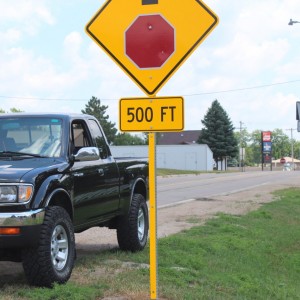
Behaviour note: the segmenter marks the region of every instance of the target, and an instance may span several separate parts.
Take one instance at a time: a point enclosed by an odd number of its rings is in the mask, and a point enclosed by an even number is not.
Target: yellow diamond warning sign
[[[86,30],[88,34],[130,77],[146,94],[153,95],[157,93],[167,81],[215,27],[219,21],[217,17],[201,0],[108,0],[100,9],[87,25]]]

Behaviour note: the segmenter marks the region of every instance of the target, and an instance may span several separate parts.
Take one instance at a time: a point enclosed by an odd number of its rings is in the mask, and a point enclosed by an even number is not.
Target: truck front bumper
[[[20,248],[33,247],[37,246],[39,238],[40,228],[43,223],[44,219],[45,211],[44,209],[39,209],[30,211],[22,212],[18,212],[0,213],[0,249],[11,248]]]

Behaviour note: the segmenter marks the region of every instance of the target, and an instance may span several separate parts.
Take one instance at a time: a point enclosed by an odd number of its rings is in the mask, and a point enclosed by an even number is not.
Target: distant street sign
[[[165,131],[163,132],[172,131],[182,131],[184,128],[184,102],[182,97],[157,97],[153,98],[124,98],[119,101],[119,122],[121,131],[135,131],[148,132]]]
[[[265,142],[271,142],[271,132],[269,131],[265,131],[263,132],[262,133],[262,141]]]
[[[297,131],[300,132],[300,101],[297,101],[296,104],[296,120],[298,121],[297,124]]]
[[[280,161],[281,164],[285,164],[286,162],[285,158],[281,158]]]
[[[297,101],[296,104],[296,120],[300,120],[300,101]]]
[[[263,142],[263,152],[271,152],[272,150],[272,142]]]
[[[264,153],[263,156],[263,163],[267,164],[272,163],[272,158],[270,154],[271,153]]]
[[[264,170],[264,164],[271,164],[270,167],[271,171],[272,169],[272,135],[271,131],[264,131],[262,132],[261,133],[261,138],[262,144],[261,148],[262,154],[262,170]]]
[[[182,1],[166,0],[107,0],[97,13],[86,26],[86,30],[88,34],[127,74],[147,95],[153,95],[157,93],[167,81],[216,26],[218,22],[217,16],[200,0],[186,0]]]

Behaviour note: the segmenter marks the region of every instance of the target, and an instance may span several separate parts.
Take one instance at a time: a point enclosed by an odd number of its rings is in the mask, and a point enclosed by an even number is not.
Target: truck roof
[[[76,118],[80,119],[91,118],[95,118],[94,116],[86,114],[74,113],[54,113],[56,112],[50,113],[45,113],[43,112],[39,113],[37,112],[33,113],[24,112],[20,113],[8,113],[0,114],[0,118],[4,118],[23,117],[52,117],[66,119],[76,119]]]

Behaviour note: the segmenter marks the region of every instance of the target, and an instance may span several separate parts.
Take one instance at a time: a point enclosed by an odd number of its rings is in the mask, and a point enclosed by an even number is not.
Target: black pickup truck
[[[123,250],[135,252],[143,249],[147,243],[149,223],[148,218],[148,210],[146,202],[148,193],[148,159],[113,158],[100,124],[93,116],[78,114],[0,114],[0,260],[22,262],[25,274],[29,284],[46,287],[51,287],[55,283],[65,283],[70,277],[76,256],[75,241],[75,234],[96,226],[104,226],[116,230],[119,247]]]

